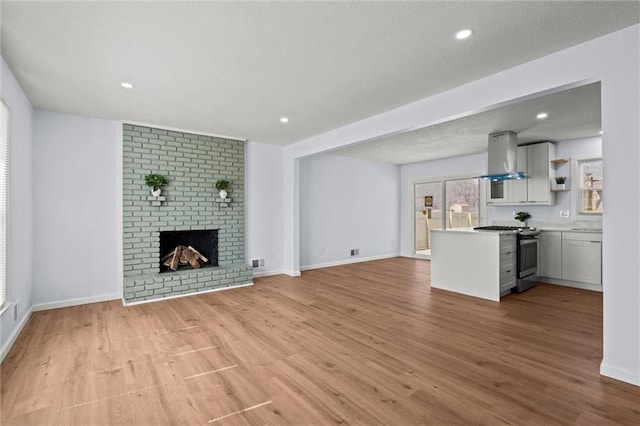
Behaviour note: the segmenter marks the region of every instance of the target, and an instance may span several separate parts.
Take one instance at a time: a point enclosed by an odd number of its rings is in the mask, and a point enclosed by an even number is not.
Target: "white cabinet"
[[[517,153],[517,170],[525,173],[527,178],[520,180],[488,181],[488,204],[515,205],[553,205],[555,201],[555,193],[551,191],[551,182],[555,177],[555,171],[550,161],[555,158],[555,144],[547,142],[518,146]]]
[[[551,165],[551,160],[555,158],[555,145],[551,143],[541,143],[537,144],[527,145],[527,199],[528,203],[551,205],[555,203],[555,195],[551,190],[551,182],[555,177],[555,170]]]
[[[539,239],[539,276],[557,279],[562,279],[562,233],[553,231],[541,231]]]
[[[562,236],[562,279],[567,280],[602,285],[601,275],[602,264],[601,257],[601,234],[579,233],[564,232]]]
[[[516,260],[516,239],[515,235],[500,235],[500,267],[500,290],[501,294],[516,286],[517,267]]]
[[[541,231],[539,241],[539,264],[538,275],[547,282],[574,287],[600,291],[602,283],[601,273],[602,269],[602,232],[552,231]]]

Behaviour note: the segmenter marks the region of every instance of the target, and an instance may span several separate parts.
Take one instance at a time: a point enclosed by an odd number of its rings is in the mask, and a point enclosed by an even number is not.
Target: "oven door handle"
[[[535,239],[524,239],[520,240],[520,245],[531,244],[537,243],[538,242],[537,238]]]

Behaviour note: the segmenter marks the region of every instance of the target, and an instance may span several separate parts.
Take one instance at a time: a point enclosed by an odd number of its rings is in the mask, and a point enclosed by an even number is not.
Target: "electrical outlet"
[[[252,259],[252,267],[255,268],[259,267],[259,261],[258,259],[254,259],[253,261]]]
[[[358,255],[359,253],[359,249],[351,249],[350,251],[350,255],[353,256]]]
[[[568,210],[561,210],[560,212],[560,216],[563,218],[569,218],[570,216],[570,211]]]
[[[263,259],[259,259],[259,267],[264,267],[265,264],[265,260]]]
[[[14,309],[13,322],[15,323],[17,321],[18,315],[18,304],[16,304],[14,305]]]

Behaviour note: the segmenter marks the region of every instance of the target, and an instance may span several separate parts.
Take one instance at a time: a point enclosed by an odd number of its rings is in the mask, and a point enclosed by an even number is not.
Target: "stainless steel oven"
[[[517,247],[517,284],[515,290],[517,292],[522,292],[532,287],[536,284],[538,276],[538,245],[539,231],[530,230],[525,232],[519,232],[517,235],[518,246]]]

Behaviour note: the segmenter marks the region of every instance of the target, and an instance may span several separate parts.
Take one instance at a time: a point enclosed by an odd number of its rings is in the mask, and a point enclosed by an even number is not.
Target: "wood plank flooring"
[[[304,272],[300,278],[278,276],[255,279],[255,286],[124,308],[119,301],[114,301],[34,313],[1,367],[1,425],[113,425],[180,424],[248,425],[267,424],[314,425],[334,424],[399,425],[502,425],[640,425],[640,388],[598,376],[602,352],[602,294],[543,284],[523,294],[511,295],[496,303],[432,289],[429,284],[429,261],[398,258]]]

